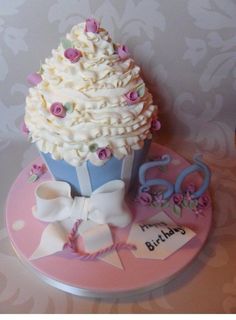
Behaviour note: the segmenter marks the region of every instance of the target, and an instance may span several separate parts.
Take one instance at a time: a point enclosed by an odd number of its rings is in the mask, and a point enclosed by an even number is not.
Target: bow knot
[[[84,197],[75,197],[73,200],[73,202],[71,208],[71,218],[78,218],[78,214],[79,216],[79,218],[86,221],[87,220],[89,220],[88,213],[89,215],[90,207],[90,198]]]
[[[89,198],[81,196],[73,198],[71,196],[71,188],[68,183],[60,181],[50,181],[41,183],[35,190],[36,203],[36,207],[33,208],[33,213],[35,217],[43,221],[50,222],[62,221],[68,218],[74,219],[91,220],[99,224],[111,224],[120,227],[124,227],[130,223],[131,219],[130,213],[124,201],[125,183],[121,180],[114,180],[105,184],[94,191]]]

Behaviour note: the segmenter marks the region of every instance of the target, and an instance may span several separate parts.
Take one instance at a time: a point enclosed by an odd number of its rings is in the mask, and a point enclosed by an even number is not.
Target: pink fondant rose
[[[28,84],[35,85],[39,84],[42,80],[42,78],[40,74],[38,73],[31,73],[33,74],[29,74],[27,77],[27,81],[30,83]]]
[[[34,174],[39,177],[45,172],[45,167],[46,166],[42,165],[33,164],[33,167],[32,165],[30,173],[31,175]]]
[[[26,125],[24,121],[21,123],[21,130],[23,134],[27,136],[30,132]]]
[[[111,149],[108,147],[104,147],[106,148],[98,148],[96,151],[97,155],[100,160],[106,160],[110,158],[112,154]]]
[[[64,118],[66,115],[66,110],[63,105],[63,104],[59,102],[56,102],[52,104],[50,108],[50,112],[55,116],[57,117]]]
[[[209,197],[207,195],[203,195],[198,199],[198,203],[197,208],[200,209],[204,209],[208,207],[209,203]]]
[[[155,119],[154,118],[151,122],[151,129],[152,131],[156,131],[160,130],[161,126],[161,124],[159,120]]]
[[[129,56],[129,52],[127,46],[123,45],[119,45],[121,46],[118,46],[117,50],[118,56],[119,54],[120,59],[124,60],[128,58]]]
[[[132,105],[130,104],[134,104],[138,102],[139,98],[138,92],[136,91],[132,91],[128,92],[126,95],[125,93],[125,98],[128,103],[128,104]]]
[[[152,202],[152,196],[147,192],[141,192],[138,197],[138,202],[142,205],[147,206],[151,204]]]
[[[179,205],[181,205],[183,201],[184,198],[182,194],[174,194],[173,199],[174,204]]]
[[[33,164],[31,168],[29,177],[28,178],[28,182],[32,183],[39,179],[47,170],[45,165],[43,164],[41,165]]]
[[[87,32],[98,33],[99,27],[99,21],[98,23],[95,19],[91,18],[88,18],[90,19],[86,19],[85,26],[85,32]]]
[[[70,60],[71,63],[75,63],[78,62],[82,55],[81,51],[75,48],[69,48],[65,50],[64,55],[68,60]]]

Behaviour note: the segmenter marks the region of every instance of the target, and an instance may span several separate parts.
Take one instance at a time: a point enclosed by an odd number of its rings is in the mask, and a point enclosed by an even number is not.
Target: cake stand
[[[13,184],[9,192],[6,205],[6,224],[10,240],[17,255],[24,264],[38,276],[49,284],[64,291],[80,296],[106,298],[123,297],[143,293],[164,285],[173,279],[189,265],[197,256],[205,244],[210,230],[212,218],[212,210],[211,205],[206,209],[203,216],[197,216],[188,210],[184,210],[181,217],[177,217],[169,208],[164,209],[165,213],[179,225],[187,226],[197,233],[195,237],[173,254],[164,260],[157,260],[136,258],[130,251],[122,250],[118,253],[124,267],[124,271],[100,260],[92,261],[81,261],[75,258],[69,258],[59,254],[52,255],[35,260],[29,260],[39,241],[41,234],[45,227],[45,223],[41,222],[33,217],[31,210],[35,203],[34,191],[38,184],[43,181],[52,179],[49,172],[45,173],[40,179],[33,183],[27,181],[32,163],[23,169]],[[148,158],[156,158],[168,153],[172,159],[168,169],[164,172],[157,168],[151,170],[151,175],[165,178],[174,181],[181,170],[190,164],[179,155],[166,147],[152,143]],[[131,194],[127,199],[127,203],[136,219],[144,219],[153,216],[163,209],[144,207],[134,200]],[[130,226],[122,229],[115,229],[115,241],[126,241],[129,234]],[[201,178],[197,172],[192,178],[197,184]],[[41,158],[37,158],[33,163],[42,163]]]

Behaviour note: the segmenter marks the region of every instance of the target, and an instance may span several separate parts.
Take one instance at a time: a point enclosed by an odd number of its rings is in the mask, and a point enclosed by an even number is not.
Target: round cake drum
[[[35,198],[34,191],[38,184],[46,180],[53,180],[48,171],[32,184],[27,181],[32,163],[18,175],[9,193],[6,206],[6,223],[11,242],[17,254],[24,264],[50,285],[73,294],[91,297],[121,297],[140,293],[160,287],[174,278],[189,265],[198,254],[205,243],[210,230],[212,215],[211,204],[206,208],[203,215],[197,215],[190,209],[183,209],[181,216],[173,212],[173,207],[158,207],[144,206],[137,202],[132,195],[128,196],[127,203],[136,221],[142,221],[151,217],[161,211],[166,213],[177,225],[188,227],[196,233],[194,237],[174,253],[162,260],[138,258],[129,250],[119,250],[118,253],[124,270],[100,260],[90,261],[82,261],[74,257],[72,258],[58,253],[34,260],[29,259],[37,246],[46,224],[34,218],[32,214],[32,208],[35,204]],[[164,178],[174,183],[179,173],[190,164],[179,155],[168,148],[152,143],[148,159],[156,159],[165,154],[170,155],[172,159],[167,168],[154,168],[150,170],[149,176]],[[126,242],[129,235],[130,226],[122,229],[114,228],[113,233],[114,241]],[[201,184],[202,179],[199,173],[195,173],[186,179],[197,185]],[[42,159],[38,158],[33,163],[42,163]]]

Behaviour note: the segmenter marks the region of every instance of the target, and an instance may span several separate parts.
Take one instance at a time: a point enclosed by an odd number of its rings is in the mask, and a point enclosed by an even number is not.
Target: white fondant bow
[[[98,224],[109,224],[120,227],[124,227],[130,223],[131,219],[130,212],[124,201],[125,185],[122,180],[114,180],[105,184],[94,191],[89,198],[80,196],[73,199],[71,196],[71,188],[68,183],[60,181],[47,181],[42,183],[37,187],[35,192],[36,202],[36,207],[33,208],[33,215],[38,219],[47,222],[51,222],[62,221],[68,218],[85,220],[90,220]]]

